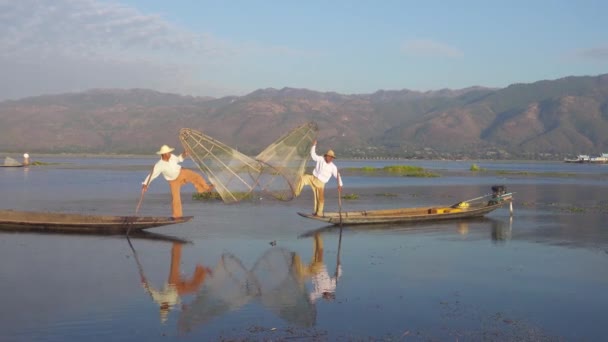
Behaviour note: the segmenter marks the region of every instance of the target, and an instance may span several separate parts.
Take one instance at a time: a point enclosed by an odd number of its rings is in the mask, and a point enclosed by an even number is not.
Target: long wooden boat
[[[47,212],[36,212],[5,210],[0,210],[0,230],[11,231],[37,231],[71,233],[114,234],[123,234],[127,232],[136,232],[144,229],[182,223],[189,221],[194,217],[190,216],[178,218],[146,216],[105,216]]]
[[[419,222],[481,217],[511,202],[512,199],[511,194],[505,194],[500,197],[484,203],[470,204],[466,202],[461,202],[458,204],[446,207],[437,206],[431,207],[400,208],[396,209],[372,210],[337,212],[325,212],[323,216],[316,216],[311,214],[297,213],[301,216],[335,225],[385,224],[390,223]]]

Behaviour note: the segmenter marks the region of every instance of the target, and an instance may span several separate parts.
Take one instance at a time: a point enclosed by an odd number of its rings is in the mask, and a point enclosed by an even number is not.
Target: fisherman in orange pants
[[[193,276],[189,279],[182,277],[180,270],[182,245],[179,243],[173,243],[171,254],[171,265],[168,280],[162,289],[158,290],[152,287],[142,273],[140,274],[143,287],[150,295],[155,302],[159,305],[160,309],[161,323],[164,323],[167,319],[169,311],[175,306],[180,303],[180,299],[183,295],[194,293],[200,289],[206,278],[207,274],[211,273],[210,269],[197,264]]]
[[[178,218],[183,216],[182,210],[181,195],[180,191],[182,186],[188,183],[192,183],[199,193],[212,191],[213,186],[208,185],[201,175],[191,170],[183,168],[179,163],[183,162],[187,155],[186,151],[178,156],[171,153],[174,149],[164,144],[158,152],[155,152],[162,157],[155,165],[152,172],[146,178],[142,184],[142,195],[146,192],[150,183],[162,173],[164,177],[169,183],[172,196],[172,210],[174,218]]]

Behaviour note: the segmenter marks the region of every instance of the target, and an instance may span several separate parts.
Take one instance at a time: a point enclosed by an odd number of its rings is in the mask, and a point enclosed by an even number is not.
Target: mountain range
[[[477,87],[454,90],[447,89],[423,92],[408,90],[380,90],[370,94],[343,94],[291,88],[275,89],[260,89],[243,96],[230,96],[219,98],[185,96],[142,89],[96,89],[78,93],[39,96],[0,102],[0,151],[12,152],[67,153],[153,153],[162,144],[179,145],[178,132],[183,127],[196,129],[247,154],[253,155],[290,130],[305,122],[314,121],[319,125],[319,149],[332,148],[344,157],[475,158],[496,158],[555,159],[570,155],[608,152],[608,74],[596,76],[581,76],[511,85],[500,89]]]

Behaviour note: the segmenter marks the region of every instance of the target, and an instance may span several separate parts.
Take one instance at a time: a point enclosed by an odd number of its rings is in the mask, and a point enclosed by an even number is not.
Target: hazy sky
[[[12,99],[41,94],[81,91],[93,88],[146,88],[183,94],[217,96],[245,94],[259,88],[293,87],[344,93],[370,93],[380,89],[397,89],[428,90],[446,88],[460,88],[477,85],[495,87],[574,75],[596,75],[608,72],[608,1],[387,1],[319,1],[261,0],[257,1],[77,0],[0,0],[0,99]]]

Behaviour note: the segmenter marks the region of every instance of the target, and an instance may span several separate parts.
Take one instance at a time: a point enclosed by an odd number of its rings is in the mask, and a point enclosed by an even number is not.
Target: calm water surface
[[[603,340],[606,335],[603,322],[608,302],[608,197],[608,166],[557,163],[531,163],[477,162],[484,169],[537,172],[537,176],[493,173],[469,174],[470,162],[422,161],[340,161],[340,167],[381,166],[396,164],[418,165],[438,171],[443,177],[425,179],[404,177],[344,175],[345,192],[360,195],[357,200],[343,200],[343,210],[450,204],[489,193],[492,184],[503,184],[516,193],[513,218],[507,209],[496,210],[483,219],[419,225],[368,226],[338,230],[297,216],[296,211],[309,211],[313,203],[309,189],[290,203],[261,198],[233,205],[191,200],[192,187],[183,189],[184,214],[196,217],[186,224],[150,229],[161,239],[18,233],[0,233],[0,297],[6,308],[0,314],[0,341],[215,340],[289,340],[294,339],[337,340]],[[60,164],[22,169],[0,168],[0,209],[73,212],[92,214],[133,215],[139,198],[140,184],[155,160],[144,158],[36,158]],[[153,182],[140,210],[139,215],[171,215],[168,183],[160,178]],[[338,210],[336,183],[328,185],[326,210]]]

